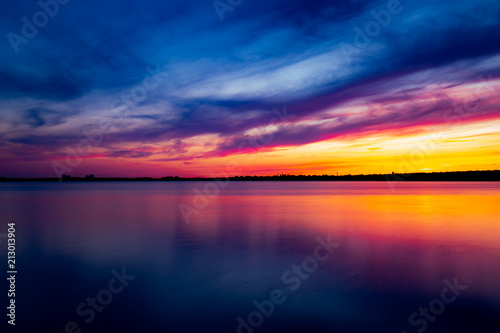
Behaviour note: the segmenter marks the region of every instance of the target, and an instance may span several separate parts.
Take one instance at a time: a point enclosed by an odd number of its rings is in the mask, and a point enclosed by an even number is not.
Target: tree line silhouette
[[[500,170],[487,170],[485,171],[459,171],[403,174],[363,174],[353,175],[349,174],[345,175],[296,175],[280,173],[276,175],[268,176],[258,176],[256,175],[225,177],[216,178],[221,180],[242,181],[500,181]],[[68,175],[64,175],[60,178],[55,177],[41,178],[14,178],[0,177],[0,182],[23,181],[70,181],[74,182],[87,181],[209,181],[215,179],[211,177],[190,177],[168,176],[159,178],[147,177],[137,177],[133,178],[127,177],[97,177],[93,174],[82,177],[75,177]]]

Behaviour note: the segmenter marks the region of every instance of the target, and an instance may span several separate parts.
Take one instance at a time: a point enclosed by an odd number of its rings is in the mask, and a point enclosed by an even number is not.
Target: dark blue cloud
[[[23,16],[30,21],[41,8],[35,1],[7,2],[0,13],[2,41],[0,52],[0,98],[20,105],[25,123],[35,128],[74,122],[84,127],[99,117],[114,120],[116,131],[106,137],[105,145],[127,142],[155,142],[159,140],[179,140],[203,134],[215,134],[227,139],[219,151],[231,151],[247,130],[268,124],[273,116],[272,109],[286,105],[297,121],[320,117],[320,111],[361,99],[369,99],[376,102],[404,100],[433,82],[458,85],[477,80],[478,76],[499,75],[500,65],[484,68],[477,64],[500,53],[500,3],[496,1],[400,1],[401,13],[392,15],[391,21],[362,47],[356,46],[357,27],[363,31],[374,18],[372,12],[386,11],[389,1],[288,1],[280,0],[261,2],[244,0],[221,21],[211,1],[75,1],[59,6],[58,12],[25,44],[19,44],[17,54],[8,39],[9,32],[22,36]],[[290,133],[284,131],[276,134],[276,143],[303,144],[339,133],[362,130],[380,121],[394,122],[395,127],[414,120],[391,115],[338,127],[305,127]],[[68,129],[52,134],[27,132],[8,141],[55,150],[82,138],[81,131]],[[396,83],[401,77],[436,69],[441,74],[404,83],[404,91],[397,91]],[[151,76],[149,69],[159,66],[165,74],[154,88],[145,89],[145,79]],[[125,105],[121,96],[130,96],[141,89],[147,94]],[[144,123],[128,127],[118,122],[120,118]],[[441,68],[457,65],[456,71],[443,77]],[[346,57],[341,46],[357,47],[350,57]],[[21,127],[23,122],[12,120],[11,127]],[[48,111],[59,102],[59,111]],[[31,99],[30,105],[24,107],[26,97]],[[10,112],[6,106],[0,112]]]
[[[2,63],[6,65],[0,72],[1,92],[8,96],[29,95],[52,99],[68,99],[75,98],[96,89],[104,90],[131,87],[142,80],[147,66],[177,64],[184,62],[206,60],[206,67],[198,66],[195,73],[185,73],[188,79],[178,78],[180,85],[192,83],[224,71],[249,67],[261,62],[284,58],[307,59],[307,52],[324,52],[343,42],[351,43],[355,35],[353,27],[363,27],[371,18],[367,13],[374,8],[377,12],[385,7],[386,1],[326,1],[274,1],[259,3],[244,1],[231,12],[227,12],[227,21],[220,22],[211,2],[189,1],[129,1],[125,2],[71,1],[65,5],[59,5],[59,12],[26,44],[19,45],[19,54],[14,53],[7,38],[3,39]],[[473,6],[469,2],[445,1],[440,2],[422,1],[414,3],[402,0],[403,12],[392,18],[392,23],[373,39],[373,43],[382,43],[389,57],[368,58],[363,64],[378,63],[383,71],[436,65],[464,58],[479,57],[499,51],[498,2],[484,1]],[[32,2],[9,3],[2,15],[4,37],[10,32],[21,34],[22,16],[29,18],[42,8]],[[359,75],[373,74],[369,68]],[[264,37],[275,34],[276,39]],[[478,25],[478,19],[487,23]]]

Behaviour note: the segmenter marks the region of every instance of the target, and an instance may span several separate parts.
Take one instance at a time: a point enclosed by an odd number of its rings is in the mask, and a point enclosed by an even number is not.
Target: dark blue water
[[[226,185],[188,182],[127,182],[119,183],[0,183],[0,233],[6,233],[9,220],[15,221],[17,246],[16,327],[9,326],[4,313],[2,327],[18,332],[400,332],[500,332],[500,183],[403,183],[394,189],[384,183],[359,182],[345,183],[309,182],[232,182]],[[2,273],[6,272],[6,238],[0,238],[2,250]],[[5,281],[2,299],[6,313],[8,285]],[[208,196],[195,196],[206,189]]]

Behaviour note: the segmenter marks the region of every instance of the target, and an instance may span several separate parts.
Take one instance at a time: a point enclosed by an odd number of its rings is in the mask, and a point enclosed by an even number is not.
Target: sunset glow
[[[119,176],[208,176],[222,172],[232,175],[313,174],[356,174],[500,169],[497,156],[500,152],[500,55],[497,18],[484,11],[482,23],[471,33],[467,14],[483,10],[484,4],[427,1],[423,4],[401,3],[388,25],[364,47],[356,46],[360,37],[354,27],[362,27],[373,19],[367,13],[385,10],[382,3],[350,5],[335,12],[331,7],[292,5],[305,16],[297,23],[276,2],[268,19],[281,22],[272,27],[254,19],[252,12],[239,7],[238,20],[228,19],[210,30],[204,28],[220,23],[217,15],[206,16],[202,7],[183,10],[173,4],[157,10],[174,12],[191,25],[164,21],[153,9],[149,23],[113,17],[111,28],[98,35],[98,29],[58,31],[60,40],[47,37],[63,23],[55,20],[28,44],[1,53],[0,58],[5,67],[0,105],[0,154],[2,161],[0,176],[25,177],[83,176],[92,173],[102,177]],[[121,40],[110,44],[114,25],[121,28],[126,24],[141,26],[123,45]],[[80,3],[63,8],[69,12],[86,11]],[[174,27],[181,38],[167,37]],[[499,2],[488,1],[491,14]],[[14,31],[19,22],[13,19],[9,23]],[[440,25],[426,25],[438,17]],[[79,40],[79,45],[68,43],[66,39]],[[158,38],[166,36],[166,42],[158,44]],[[138,42],[146,32],[149,38]],[[42,48],[44,57],[37,55]]]

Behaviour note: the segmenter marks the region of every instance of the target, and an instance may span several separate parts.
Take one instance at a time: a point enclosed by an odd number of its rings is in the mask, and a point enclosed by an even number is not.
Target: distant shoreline
[[[245,176],[221,177],[215,178],[220,180],[241,181],[500,181],[500,170],[489,170],[485,171],[460,171],[446,172],[391,174],[350,175],[343,175],[339,176],[329,175],[290,175],[282,174],[271,176]],[[17,182],[21,181],[28,182],[51,181],[58,182],[88,182],[111,181],[212,181],[215,177],[186,177],[170,176],[158,178],[146,177],[96,177],[92,174],[85,177],[74,177],[63,175],[62,178],[53,177],[41,178],[14,178],[0,177],[0,182]]]

